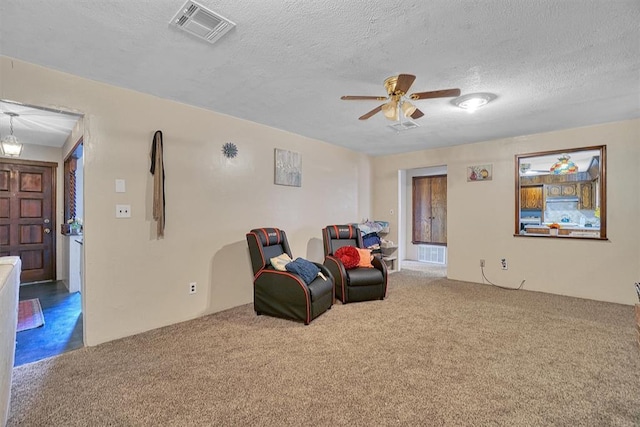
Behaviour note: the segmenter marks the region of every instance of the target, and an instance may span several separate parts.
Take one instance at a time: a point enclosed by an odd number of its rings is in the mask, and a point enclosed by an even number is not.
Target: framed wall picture
[[[296,152],[275,148],[275,177],[274,181],[276,185],[283,185],[288,186],[301,187],[302,170],[301,167],[301,155]]]
[[[485,181],[492,180],[492,164],[484,165],[471,166],[467,167],[467,182],[476,181]]]

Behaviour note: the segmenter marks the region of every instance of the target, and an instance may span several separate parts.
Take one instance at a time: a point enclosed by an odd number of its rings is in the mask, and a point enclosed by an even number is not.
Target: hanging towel
[[[150,172],[154,177],[153,200],[153,219],[157,221],[157,237],[159,238],[164,236],[165,221],[165,199],[164,182],[165,178],[163,156],[163,139],[162,132],[159,130],[155,132],[152,145],[151,160],[151,165]]]

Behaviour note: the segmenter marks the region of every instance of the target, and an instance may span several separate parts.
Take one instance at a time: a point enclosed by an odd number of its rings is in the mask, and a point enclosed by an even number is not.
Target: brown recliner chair
[[[318,276],[308,285],[300,275],[287,271],[276,270],[270,263],[270,259],[285,253],[292,257],[291,251],[284,231],[277,228],[261,228],[252,230],[246,234],[254,276],[254,309],[258,315],[263,314],[302,321],[307,325],[314,319],[332,307],[333,301],[333,290],[334,284],[332,275],[322,264],[314,263],[327,279]]]
[[[344,246],[354,246],[358,248],[364,248],[360,230],[354,225],[330,225],[322,230],[325,256],[324,264],[333,275],[335,284],[335,295],[343,303],[372,300],[385,298],[387,289],[387,267],[383,260],[375,256],[372,261],[373,268],[358,267],[347,270],[341,260],[334,256],[335,251]]]

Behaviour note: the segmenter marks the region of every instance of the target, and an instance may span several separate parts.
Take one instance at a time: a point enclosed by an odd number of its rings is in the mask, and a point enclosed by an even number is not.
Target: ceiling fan
[[[408,100],[416,100],[447,97],[454,97],[460,95],[460,89],[451,89],[414,93],[407,95],[409,89],[413,83],[416,77],[409,74],[402,74],[387,78],[384,82],[384,86],[388,94],[387,96],[342,96],[341,100],[367,100],[388,101],[358,118],[363,121],[380,112],[381,110],[387,119],[395,121],[399,119],[401,114],[408,118],[417,119],[425,114]]]
[[[542,175],[549,174],[549,169],[532,169],[532,167],[531,163],[520,163],[520,174],[523,175]]]

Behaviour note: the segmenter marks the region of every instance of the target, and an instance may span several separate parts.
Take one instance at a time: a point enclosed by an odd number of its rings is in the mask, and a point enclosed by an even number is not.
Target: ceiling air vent
[[[387,126],[397,132],[401,132],[405,131],[419,127],[419,125],[411,120],[407,120],[407,121],[395,123],[391,125]]]
[[[171,21],[170,24],[212,44],[237,25],[231,21],[193,1],[188,0]]]

